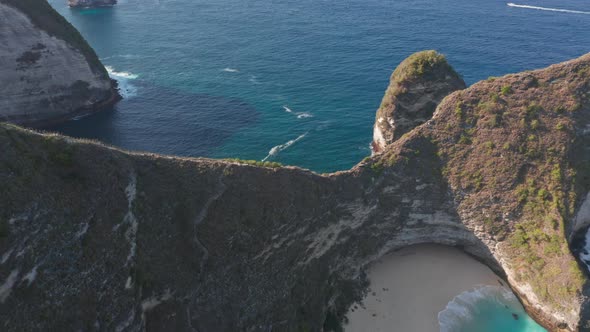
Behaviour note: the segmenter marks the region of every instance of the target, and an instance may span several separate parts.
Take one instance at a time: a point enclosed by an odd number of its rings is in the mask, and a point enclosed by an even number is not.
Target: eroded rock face
[[[325,322],[335,322],[366,289],[362,270],[387,253],[412,244],[433,243],[461,247],[504,276],[533,316],[549,330],[588,331],[588,280],[568,248],[567,238],[574,230],[575,217],[590,190],[590,130],[590,54],[579,59],[540,70],[480,82],[467,89],[453,93],[439,105],[433,118],[386,147],[385,151],[344,172],[320,175],[294,167],[266,168],[219,160],[178,158],[146,154],[136,154],[55,135],[42,135],[10,125],[0,125],[0,306],[0,326],[7,331],[35,330],[264,331],[322,331]]]
[[[48,125],[98,110],[119,100],[115,85],[110,78],[94,53],[74,28],[72,27],[43,0],[23,2],[12,0],[0,0],[0,91],[0,121],[8,121],[16,124],[39,127]],[[35,11],[28,11],[25,4],[48,7],[42,17]],[[68,36],[70,43],[62,36]]]
[[[385,147],[408,132],[431,118],[437,106],[444,97],[457,90],[464,89],[466,85],[462,79],[447,62],[444,56],[434,51],[424,51],[412,55],[401,63],[391,76],[390,83],[380,107],[377,112],[373,136],[372,149],[375,154],[384,151]]]

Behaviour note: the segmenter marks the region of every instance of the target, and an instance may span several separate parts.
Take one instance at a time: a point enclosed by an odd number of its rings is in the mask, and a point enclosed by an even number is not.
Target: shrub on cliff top
[[[393,81],[401,82],[407,80],[424,77],[433,74],[437,71],[442,71],[449,72],[458,77],[460,76],[455,71],[448,63],[445,56],[433,50],[429,50],[425,51],[419,52],[413,54],[406,59],[397,67],[392,76]]]

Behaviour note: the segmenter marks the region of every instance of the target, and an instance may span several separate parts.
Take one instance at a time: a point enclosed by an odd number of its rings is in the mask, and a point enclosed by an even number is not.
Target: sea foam
[[[511,3],[507,3],[507,6],[511,7],[529,9],[548,11],[557,12],[568,13],[581,14],[590,15],[590,12],[583,11],[571,10],[555,8],[551,8],[535,6],[527,5],[522,5]]]
[[[472,290],[464,292],[457,296],[447,304],[446,308],[438,314],[438,319],[441,332],[470,332],[474,331],[485,332],[510,331],[529,332],[546,332],[546,330],[529,317],[515,295],[508,289],[504,287],[494,286],[480,286]]]
[[[223,71],[225,72],[236,73],[240,71],[237,69],[226,67],[228,68],[224,68]]]
[[[283,106],[283,110],[284,108],[285,112],[295,114],[298,119],[310,118],[314,116],[311,113],[307,112],[294,112],[293,110],[286,106]]]
[[[131,83],[131,81],[136,79],[140,76],[129,72],[117,72],[114,68],[110,66],[106,66],[109,76],[114,79],[117,80],[120,94],[123,98],[128,99],[136,96],[138,91],[136,86]]]
[[[582,261],[590,273],[590,227],[586,232],[585,236],[584,241],[583,249],[580,251],[579,256]]]
[[[518,301],[512,292],[503,287],[495,286],[482,286],[473,290],[464,292],[455,297],[452,301],[448,303],[446,308],[438,314],[438,319],[441,332],[454,332],[461,331],[463,326],[469,321],[474,319],[478,312],[478,305],[483,301],[496,301],[504,305],[519,305]]]

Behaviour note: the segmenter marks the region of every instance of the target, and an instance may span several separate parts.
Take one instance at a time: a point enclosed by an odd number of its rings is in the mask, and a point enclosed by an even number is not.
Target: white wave
[[[108,72],[111,77],[123,78],[130,79],[136,79],[139,77],[138,75],[127,72],[119,72],[114,70],[113,67],[109,66],[104,67],[106,68]]]
[[[507,6],[511,7],[529,9],[541,10],[546,11],[559,12],[568,13],[581,14],[590,15],[590,12],[584,11],[571,10],[555,8],[551,8],[535,6],[527,5],[522,5],[511,3],[507,3]]]
[[[311,113],[307,112],[294,112],[293,110],[286,106],[283,106],[283,108],[287,113],[291,113],[296,115],[298,119],[309,118],[313,117],[313,115]]]
[[[227,67],[229,68],[224,68],[223,71],[225,72],[236,73],[240,71],[237,69],[231,68]]]
[[[147,57],[149,56],[143,56],[135,54],[116,54],[114,55],[102,58],[100,59],[102,60],[106,60],[115,58],[132,59],[137,59]]]
[[[251,75],[249,79],[249,83],[250,82],[257,85],[260,84],[262,84],[258,81],[257,76],[253,75]]]
[[[585,236],[584,243],[584,248],[580,254],[580,258],[585,265],[589,272],[590,270],[590,229],[589,227]]]
[[[305,137],[307,134],[306,132],[295,139],[289,141],[283,144],[279,145],[276,146],[271,149],[268,154],[262,161],[266,161],[271,157],[275,156],[280,152],[288,148]]]
[[[503,287],[495,286],[481,286],[473,290],[464,292],[455,297],[452,301],[448,303],[445,309],[438,314],[438,320],[440,327],[440,332],[454,332],[462,330],[463,326],[477,315],[479,311],[478,306],[482,301],[495,301],[504,306],[508,306],[512,312],[522,313],[521,306],[515,295],[509,290]]]
[[[119,72],[115,70],[110,66],[106,66],[109,76],[117,81],[118,85],[119,91],[122,97],[126,99],[136,96],[138,90],[136,86],[131,83],[131,81],[137,79],[139,75],[127,72]]]

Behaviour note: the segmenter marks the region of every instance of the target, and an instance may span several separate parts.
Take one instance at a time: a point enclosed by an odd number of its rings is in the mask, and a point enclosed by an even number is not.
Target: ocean
[[[443,53],[468,84],[493,76],[539,68],[580,56],[590,51],[590,2],[583,0],[530,0],[513,3],[495,0],[295,0],[122,0],[113,8],[70,10],[64,0],[48,0],[57,10],[79,29],[120,84],[125,99],[112,110],[69,122],[50,129],[74,136],[94,139],[127,149],[178,155],[267,160],[307,168],[319,173],[349,169],[369,154],[375,113],[388,84],[391,73],[402,60],[416,51],[434,49]],[[533,328],[513,331],[538,331]]]
[[[203,156],[219,158],[265,159],[325,172],[348,169],[368,155],[375,113],[387,86],[390,75],[400,61],[416,51],[434,49],[446,54],[449,61],[469,84],[488,77],[542,67],[576,57],[590,51],[590,1],[571,0],[566,3],[556,0],[527,1],[525,5],[573,11],[564,12],[507,6],[506,1],[484,0],[301,0],[297,1],[279,0],[122,0],[113,8],[71,11],[64,0],[48,0],[54,7],[80,30],[121,84],[125,98],[114,110],[52,128],[70,135],[91,138],[129,149],[187,156]]]

